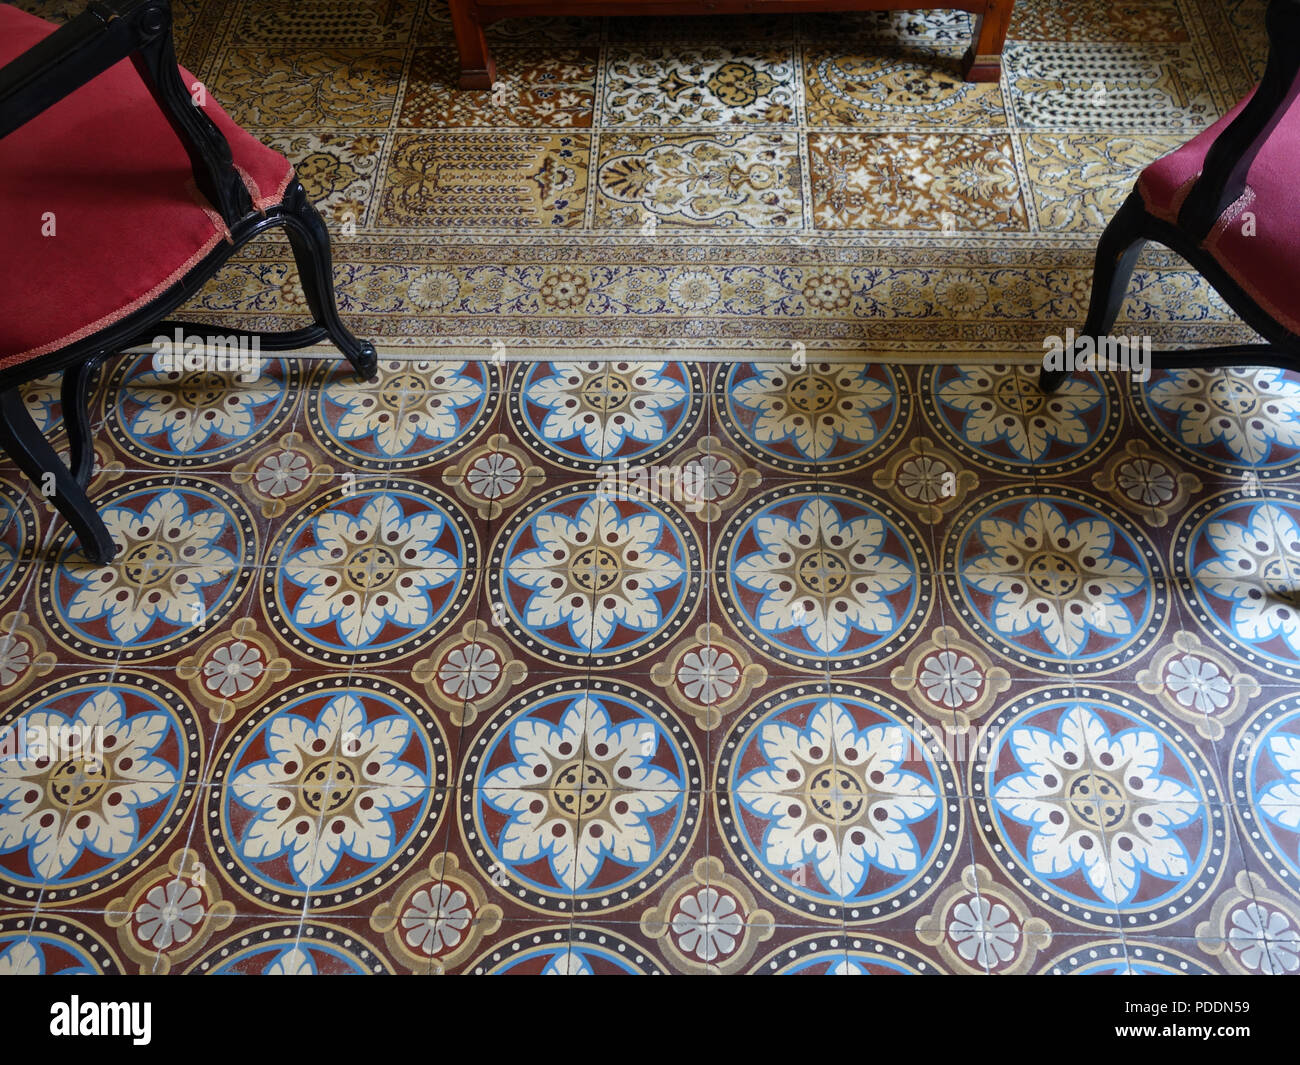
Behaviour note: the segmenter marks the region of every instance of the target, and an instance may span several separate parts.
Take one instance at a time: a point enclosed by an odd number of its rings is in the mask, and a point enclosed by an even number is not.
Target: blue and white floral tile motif
[[[160,478],[124,486],[100,501],[100,513],[119,550],[112,562],[102,565],[86,562],[74,548],[64,552],[62,564],[45,567],[40,578],[40,608],[56,636],[76,654],[129,661],[167,653],[201,637],[242,600],[259,549],[253,520],[242,501],[212,481],[181,477],[175,480]],[[72,534],[65,529],[61,542],[67,544]]]
[[[291,689],[254,714],[227,742],[216,763],[207,806],[211,851],[236,889],[263,908],[288,911],[337,909],[369,897],[407,869],[410,859],[430,843],[446,804],[447,744],[440,726],[422,702],[397,685],[355,675],[345,678],[323,678]]]
[[[1182,561],[1189,579],[1179,585],[1189,611],[1203,629],[1234,656],[1266,672],[1291,679],[1300,676],[1300,495],[1270,488],[1262,496],[1245,496],[1236,491],[1211,498],[1185,516],[1177,530],[1171,556]]]
[[[298,922],[258,926],[241,930],[206,950],[186,971],[191,974],[224,975],[347,975],[392,974],[392,968],[379,952],[355,935],[353,929],[327,924],[311,924],[300,926]]]
[[[1170,925],[1211,897],[1221,876],[1228,847],[1228,835],[1214,772],[1198,748],[1176,725],[1136,699],[1096,687],[1082,691],[1061,687],[1039,689],[1006,706],[989,722],[989,744],[972,764],[971,785],[978,821],[989,849],[1027,895],[1074,922],[1097,929],[1153,930]]]
[[[1300,896],[1300,701],[1290,695],[1265,705],[1239,734],[1232,758],[1232,799],[1249,843],[1266,868],[1290,888],[1293,894]]]
[[[203,763],[203,744],[199,729],[182,698],[160,679],[129,673],[72,674],[28,696],[0,721],[7,745],[0,757],[0,899],[31,902],[39,895],[43,904],[70,903],[110,889],[145,863],[183,821],[190,808]]]
[[[903,371],[883,363],[862,365],[796,362],[789,364],[738,364],[726,370],[717,404],[718,417],[729,438],[762,462],[798,474],[833,474],[860,469],[868,455],[892,444],[910,423],[912,399]]]
[[[959,847],[962,819],[957,780],[927,724],[890,699],[869,689],[836,685],[834,694],[800,686],[777,691],[737,721],[722,742],[716,775],[716,805],[724,841],[742,870],[761,888],[761,895],[806,918],[867,922],[890,919],[918,904],[943,881],[947,870],[964,856]]]
[[[263,580],[263,604],[275,628],[304,656],[329,663],[348,662],[360,665],[412,652],[452,624],[473,595],[478,557],[477,539],[471,523],[456,504],[436,490],[409,482],[357,483],[317,497],[290,518],[269,553]]]
[[[24,576],[25,570],[20,563],[33,557],[37,541],[37,528],[36,515],[19,486],[6,482],[0,482],[0,602],[9,595]]]
[[[529,367],[510,393],[510,421],[526,445],[549,462],[571,469],[594,470],[608,464],[649,465],[684,444],[698,426],[704,407],[702,378],[695,364],[653,361],[649,362],[540,363]]]
[[[557,682],[529,691],[507,706],[472,744],[460,790],[461,823],[468,851],[483,875],[526,908],[549,912],[606,912],[634,903],[667,879],[684,862],[696,833],[703,769],[687,729],[647,691],[608,681],[575,679]]]
[[[421,468],[460,452],[492,424],[500,402],[499,373],[492,363],[480,360],[427,362],[386,361],[380,365],[376,379],[360,382],[346,366],[331,367],[309,394],[305,408],[314,436],[327,451],[352,465],[401,471]]]
[[[584,662],[593,666],[617,666],[649,654],[676,635],[693,615],[701,590],[702,556],[697,535],[683,515],[667,505],[579,487],[558,488],[516,514],[495,539],[490,567],[493,616],[513,638],[531,652],[562,663]]]
[[[1039,971],[1043,974],[1060,975],[1219,975],[1217,970],[1184,953],[1167,947],[1144,944],[1138,941],[1114,939],[1087,943],[1053,959]]]
[[[1050,673],[1107,671],[1119,668],[1156,643],[1167,621],[1167,583],[1157,579],[1157,554],[1143,532],[1128,518],[1108,511],[1099,499],[1065,488],[1039,492],[1029,486],[999,491],[976,500],[954,519],[944,552],[944,574],[952,605],[968,629],[989,647],[1025,667]]]
[[[87,928],[62,916],[46,923],[47,927],[40,930],[31,930],[32,916],[25,915],[0,919],[0,976],[71,975],[120,975],[121,968],[111,951]]]
[[[1250,463],[1261,477],[1295,475],[1300,469],[1300,382],[1282,370],[1269,367],[1232,368],[1229,372],[1237,384],[1236,397],[1242,428],[1241,457]]]
[[[40,432],[49,439],[62,426],[61,389],[62,373],[55,373],[28,382],[19,388],[29,414]]]
[[[566,925],[533,929],[496,944],[464,968],[465,974],[484,975],[663,975],[668,971],[638,944],[608,927],[590,928]]]
[[[861,491],[840,485],[793,484],[755,498],[735,515],[715,541],[713,577],[719,601],[730,623],[764,655],[805,670],[861,670],[891,657],[923,630],[933,600],[927,546],[907,518],[889,504]]]
[[[1184,369],[1156,371],[1141,388],[1133,408],[1155,438],[1183,460],[1201,468],[1222,473],[1238,474],[1254,468],[1262,478],[1273,470],[1280,472],[1294,459],[1293,447],[1300,443],[1297,433],[1297,386],[1280,371],[1267,368],[1226,368],[1210,370]]]
[[[121,364],[115,372],[108,388],[115,399],[109,410],[109,422],[118,445],[145,463],[170,467],[208,464],[241,453],[281,429],[290,415],[300,386],[297,361],[280,358],[259,359],[254,370],[155,370],[151,353]]]
[[[839,935],[832,933],[804,938],[785,944],[752,967],[750,972],[757,975],[916,975],[941,973],[940,968],[933,962],[912,950],[889,939]]]
[[[1038,388],[1036,368],[993,366],[941,366],[922,370],[919,386],[926,415],[939,437],[985,468],[1004,474],[1058,475],[1087,465],[1114,443],[1114,422],[1119,416],[1119,394],[1113,381],[1090,374],[1072,374],[1055,393],[1045,394]]]

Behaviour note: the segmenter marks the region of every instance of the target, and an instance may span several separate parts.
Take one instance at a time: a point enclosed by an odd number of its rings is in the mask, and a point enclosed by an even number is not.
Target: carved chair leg
[[[108,563],[117,550],[103,521],[81,485],[41,433],[32,419],[18,388],[0,392],[0,445],[43,494],[49,495],[55,507],[66,519],[78,537],[83,555],[93,563]]]
[[[360,378],[367,379],[375,375],[377,367],[377,354],[372,343],[357,339],[342,322],[336,306],[329,236],[323,220],[309,201],[301,184],[295,181],[290,186],[284,200],[286,230],[294,253],[306,299],[315,319],[326,331],[333,342],[351,362]]]
[[[1121,207],[1104,232],[1097,248],[1088,316],[1080,336],[1097,338],[1106,335],[1114,324],[1122,307],[1137,259],[1146,242],[1144,231],[1145,212],[1139,204],[1130,199]],[[1045,392],[1054,392],[1068,376],[1068,370],[1050,370],[1044,367],[1040,373],[1040,388]]]
[[[94,456],[88,413],[90,385],[103,356],[93,356],[64,370],[61,387],[61,407],[70,445],[71,473],[78,484],[83,488],[87,486],[93,470]]]

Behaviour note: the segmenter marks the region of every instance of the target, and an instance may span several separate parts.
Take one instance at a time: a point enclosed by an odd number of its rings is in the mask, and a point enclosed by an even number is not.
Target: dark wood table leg
[[[450,11],[460,59],[459,88],[464,89],[491,89],[495,79],[495,64],[488,48],[477,8],[473,0],[450,0]]]
[[[1001,55],[1010,23],[1014,0],[988,0],[983,14],[976,14],[973,41],[962,61],[962,69],[965,80],[973,82],[997,82],[1001,73]]]

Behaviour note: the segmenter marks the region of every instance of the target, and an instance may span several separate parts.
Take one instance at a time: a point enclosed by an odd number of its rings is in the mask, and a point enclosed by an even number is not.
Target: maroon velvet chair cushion
[[[0,141],[0,337],[0,368],[7,368],[85,338],[147,304],[179,280],[228,234],[219,214],[198,193],[185,149],[129,60],[123,60]],[[231,145],[233,158],[259,210],[280,202],[294,171],[287,160],[240,129],[209,95],[205,109]],[[10,6],[0,4],[0,65],[9,62],[58,27]],[[52,213],[55,236],[44,236],[41,230]],[[182,71],[187,87],[197,79]]]
[[[1295,106],[1283,117],[1257,155],[1248,175],[1246,193],[1225,212],[1202,246],[1266,313],[1293,333],[1300,334],[1300,212],[1296,205],[1295,181],[1300,172],[1300,106]],[[1136,185],[1148,212],[1166,221],[1176,224],[1178,212],[1202,168],[1211,143],[1245,106],[1249,96],[1216,123],[1178,149],[1147,167]],[[1253,222],[1243,216],[1253,214]]]

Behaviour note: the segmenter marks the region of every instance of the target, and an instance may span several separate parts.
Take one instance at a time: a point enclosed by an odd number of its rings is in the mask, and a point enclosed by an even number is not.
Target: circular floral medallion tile
[[[1214,772],[1194,742],[1152,708],[1123,694],[1100,689],[1061,688],[1042,688],[1007,705],[990,721],[988,750],[972,761],[971,784],[980,828],[993,855],[1026,894],[1074,922],[1099,929],[1155,929],[1174,922],[1212,896],[1225,862],[1228,838]]]
[[[887,493],[921,523],[932,525],[938,524],[946,514],[958,508],[979,483],[979,476],[961,460],[939,447],[926,436],[908,440],[905,446],[896,448],[873,470],[872,483],[877,489]]]
[[[807,475],[813,468],[828,475],[860,469],[867,455],[893,444],[909,422],[911,409],[910,389],[902,383],[901,371],[879,362],[868,366],[808,362],[801,367],[787,364],[737,364],[726,372],[717,406],[719,420],[731,441],[762,462],[790,472]]]
[[[20,385],[20,392],[29,414],[41,434],[50,437],[63,428],[61,404],[61,392],[62,372],[56,372]]]
[[[1239,733],[1232,757],[1232,788],[1234,803],[1247,838],[1268,869],[1296,893],[1300,895],[1300,701],[1290,695],[1265,705]]]
[[[943,569],[952,602],[970,631],[989,647],[1023,667],[1057,674],[1071,669],[1092,674],[1118,668],[1154,644],[1165,627],[1167,612],[1166,582],[1155,578],[1156,552],[1136,523],[1109,511],[1095,498],[1063,487],[1048,491],[1026,486],[997,491],[974,501],[954,522],[945,547]]]
[[[765,683],[769,673],[763,666],[753,663],[745,647],[727,638],[719,626],[706,624],[696,628],[693,640],[679,642],[666,660],[655,663],[649,672],[652,681],[664,689],[674,705],[692,715],[699,726],[707,730],[718,728],[725,715],[745,704],[751,693]]]
[[[667,972],[657,961],[634,942],[608,928],[598,929],[566,925],[531,930],[499,943],[468,965],[464,971],[476,975],[663,975]]]
[[[1143,388],[1134,410],[1152,434],[1184,462],[1219,473],[1259,469],[1261,476],[1284,471],[1300,438],[1296,436],[1295,411],[1300,390],[1279,370],[1255,367],[1233,367],[1208,370],[1180,369],[1160,371]]]
[[[636,902],[674,872],[686,856],[697,829],[702,775],[700,760],[686,728],[650,694],[632,686],[608,681],[576,679],[545,685],[519,696],[495,715],[471,747],[460,791],[462,833],[481,874],[532,910],[578,912],[611,910]]]
[[[1294,475],[1300,462],[1300,384],[1287,371],[1271,367],[1241,367],[1233,370],[1238,382],[1236,401],[1242,427],[1244,456],[1261,477]]]
[[[859,670],[892,656],[923,629],[933,602],[926,544],[901,511],[867,493],[841,485],[792,484],[757,497],[739,510],[717,538],[713,565],[715,589],[729,622],[763,654],[789,665],[812,670]]]
[[[1151,525],[1163,527],[1181,515],[1192,493],[1200,488],[1200,481],[1196,475],[1182,469],[1181,463],[1165,454],[1153,450],[1141,439],[1131,439],[1099,469],[1092,473],[1092,484]]]
[[[253,929],[243,929],[208,950],[186,970],[188,974],[224,975],[348,975],[391,974],[392,969],[382,954],[356,935],[351,928],[315,922],[301,925],[294,921],[266,924]]]
[[[231,359],[231,369],[155,370],[152,353],[120,364],[108,388],[115,401],[109,408],[109,426],[118,444],[132,456],[153,465],[186,467],[212,463],[245,452],[281,428],[293,409],[293,398],[301,388],[297,361],[280,358],[263,359],[259,354],[225,352],[219,357]]]
[[[1176,532],[1170,555],[1185,571],[1188,580],[1178,583],[1183,599],[1203,630],[1239,662],[1245,661],[1268,672],[1291,679],[1300,676],[1300,596],[1295,575],[1300,571],[1300,493],[1268,489],[1265,495],[1252,497],[1235,492],[1212,497],[1186,515]]]
[[[123,970],[106,943],[88,928],[61,915],[57,917],[24,915],[0,918],[0,975],[120,975]]]
[[[1045,974],[1063,975],[1216,975],[1215,969],[1177,950],[1126,939],[1090,942],[1055,958],[1040,971]]]
[[[184,701],[174,689],[156,677],[124,672],[71,674],[32,693],[0,718],[0,735],[17,746],[0,763],[0,821],[4,826],[0,857],[0,887],[7,898],[57,904],[85,898],[113,886],[148,862],[187,816],[204,759],[201,732]]]
[[[510,690],[524,682],[529,674],[527,665],[513,656],[505,641],[495,635],[487,622],[476,618],[464,624],[459,632],[450,634],[436,647],[431,657],[417,661],[411,669],[412,680],[423,685],[436,708],[446,711],[451,724],[459,727],[471,724],[477,717],[500,703]]]
[[[557,489],[518,512],[496,537],[492,550],[493,620],[532,653],[561,662],[584,661],[595,667],[617,666],[648,654],[672,638],[691,618],[700,594],[701,553],[696,533],[682,514],[665,505],[579,487]]]
[[[0,481],[0,602],[7,598],[27,572],[18,562],[32,558],[37,546],[37,526],[35,513],[25,501],[24,492],[7,481]]]
[[[540,363],[529,367],[510,395],[510,421],[526,445],[548,461],[571,469],[592,470],[606,464],[649,465],[684,443],[698,425],[703,411],[703,382],[696,365],[676,362],[577,362],[573,363]]]
[[[910,975],[937,974],[941,971],[932,961],[889,939],[841,934],[805,937],[782,946],[754,966],[751,972],[755,974],[788,975]]]
[[[919,387],[926,416],[945,444],[956,449],[982,467],[1003,474],[1057,475],[1084,467],[1113,444],[1115,437],[1109,429],[1118,413],[1119,395],[1114,381],[1090,375],[1073,375],[1055,392],[1046,395],[1037,386],[1037,368],[981,366],[940,366],[923,369]]]
[[[352,373],[331,368],[330,376],[308,394],[307,414],[314,436],[327,451],[349,463],[363,465],[381,464],[388,470],[410,470],[424,467],[465,449],[493,420],[501,398],[496,370],[490,362],[477,360],[458,362],[427,362],[385,361],[373,381],[358,381]]]
[[[260,632],[251,618],[242,617],[196,648],[194,653],[182,659],[176,667],[176,677],[189,683],[189,689],[214,723],[229,720],[237,709],[261,697],[271,684],[283,681],[291,673],[288,659],[275,655],[275,645]]]
[[[232,467],[231,477],[235,484],[246,487],[246,491],[258,502],[261,513],[267,517],[279,517],[291,504],[302,502],[304,497],[323,486],[326,479],[334,476],[334,469],[327,464],[318,448],[305,443],[299,432],[276,433],[276,437]]]
[[[755,897],[743,882],[729,875],[720,859],[710,856],[697,860],[689,875],[670,885],[657,905],[645,911],[640,922],[641,931],[650,938],[658,940],[678,969],[690,973],[732,974],[742,969],[752,956],[760,943],[771,938],[775,925],[772,913],[758,907]]]
[[[988,656],[977,646],[963,639],[957,630],[949,626],[938,626],[926,641],[915,647],[903,662],[890,673],[890,681],[901,692],[911,693],[912,705],[940,725],[966,730],[990,708],[997,696],[1012,685],[1009,671],[999,666],[993,666]]]
[[[916,905],[936,888],[958,855],[962,821],[956,778],[928,724],[887,697],[868,688],[836,684],[829,693],[814,685],[789,687],[772,694],[738,720],[722,740],[716,774],[716,806],[723,839],[743,872],[762,888],[762,895],[803,916],[824,920],[868,921],[892,917]]]
[[[113,491],[99,505],[100,513],[119,550],[113,561],[105,565],[88,564],[72,553],[63,564],[45,567],[40,576],[40,600],[42,617],[62,644],[80,655],[129,661],[165,654],[203,637],[204,633],[234,609],[245,592],[258,551],[254,522],[239,499],[213,482],[184,477],[174,480],[161,478],[135,483]]]
[[[317,497],[291,517],[270,551],[263,581],[263,603],[282,640],[305,656],[325,662],[365,663],[410,653],[447,629],[473,595],[478,556],[477,538],[469,520],[454,503],[437,490],[407,482],[384,487],[360,482]]]
[[[510,444],[510,438],[504,434],[494,434],[477,447],[466,452],[459,462],[446,468],[442,475],[442,481],[482,518],[492,520],[536,492],[545,480],[545,472],[522,450]]]
[[[501,923],[502,909],[487,902],[484,888],[471,877],[460,871],[457,857],[453,853],[436,854],[426,869],[418,872],[399,886],[391,898],[377,907],[370,921],[371,928],[384,935],[392,957],[404,959],[413,972],[443,973],[457,965],[476,950],[481,941],[495,932]]]
[[[227,927],[237,911],[233,903],[222,898],[218,878],[210,875],[194,850],[182,848],[172,854],[166,865],[157,867],[148,875],[136,881],[129,895],[111,900],[105,908],[105,922],[118,930],[118,941],[125,955],[137,963],[140,974],[165,975],[178,963],[199,951],[213,934]]]
[[[51,672],[56,662],[56,654],[45,649],[45,641],[41,634],[28,624],[28,615],[22,611],[13,611],[0,618],[0,632],[6,633],[0,639],[0,692],[6,700],[13,700],[17,694]]]
[[[1255,679],[1236,668],[1237,663],[1221,652],[1205,646],[1193,631],[1179,630],[1153,655],[1148,668],[1137,673],[1136,679],[1142,692],[1157,695],[1165,709],[1192,725],[1200,735],[1215,741],[1224,738],[1227,726],[1238,720],[1262,689]]]
[[[1232,887],[1217,896],[1208,919],[1197,926],[1195,933],[1202,950],[1223,960],[1229,972],[1241,974],[1294,975],[1300,972],[1300,925],[1293,902],[1273,892],[1258,874],[1242,870],[1238,873]]]
[[[447,764],[446,740],[436,719],[419,700],[397,685],[373,678],[336,676],[318,679],[287,691],[250,716],[229,739],[217,760],[207,805],[207,827],[213,853],[228,879],[243,896],[275,910],[332,909],[369,897],[405,871],[433,836],[446,804]]]
[[[917,938],[926,945],[936,947],[955,972],[1018,974],[1028,971],[1039,951],[1048,947],[1052,938],[1049,926],[1042,918],[1029,915],[1022,900],[995,879],[985,866],[975,863],[963,868],[960,881],[943,892],[932,911],[918,920],[916,926]]]

